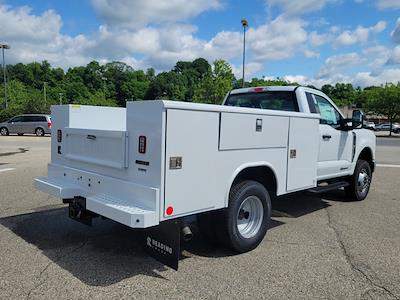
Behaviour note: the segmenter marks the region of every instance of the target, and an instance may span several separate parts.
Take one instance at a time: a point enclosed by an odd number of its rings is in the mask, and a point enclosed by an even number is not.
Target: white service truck
[[[200,227],[208,237],[215,238],[238,253],[253,250],[262,240],[268,228],[271,215],[271,198],[299,191],[323,192],[344,187],[348,199],[363,200],[368,194],[375,165],[375,135],[369,130],[363,129],[363,113],[355,110],[351,119],[346,119],[332,101],[320,91],[304,87],[262,87],[238,89],[229,92],[221,106],[170,101],[146,101],[128,102],[126,108],[99,107],[75,105],[52,106],[51,161],[48,166],[48,176],[34,180],[35,188],[62,199],[69,204],[69,217],[88,224],[94,216],[102,216],[134,228],[148,228],[145,239],[145,244],[151,255],[174,268],[178,266],[180,237],[188,238],[192,235],[185,218],[197,215]]]

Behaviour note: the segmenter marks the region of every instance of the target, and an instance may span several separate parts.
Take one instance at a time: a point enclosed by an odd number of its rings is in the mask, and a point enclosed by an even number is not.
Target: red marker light
[[[258,87],[254,88],[254,91],[257,92],[261,92],[265,90],[265,89],[261,87]]]
[[[167,215],[172,215],[173,211],[173,207],[172,206],[168,206],[170,207],[167,207],[166,212]]]

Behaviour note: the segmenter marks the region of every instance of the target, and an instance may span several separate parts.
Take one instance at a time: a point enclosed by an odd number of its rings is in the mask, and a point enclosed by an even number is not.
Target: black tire
[[[218,230],[216,231],[218,239],[235,252],[242,253],[250,251],[257,247],[263,239],[266,233],[270,223],[271,213],[271,203],[269,193],[263,185],[254,181],[247,180],[237,184],[231,189],[228,208],[221,211],[218,218],[221,224],[218,224]],[[237,223],[241,220],[249,224],[254,220],[258,220],[252,225],[248,225],[242,226],[240,230]],[[254,202],[253,208],[245,205]],[[247,228],[250,233],[247,234]]]
[[[40,128],[36,128],[35,131],[36,136],[44,136],[45,134],[44,130],[43,129],[39,127]]]
[[[2,127],[1,129],[0,127],[0,134],[4,136],[8,136],[9,134],[9,132],[7,128],[6,127]]]
[[[359,159],[356,164],[355,170],[353,175],[349,179],[349,186],[345,188],[346,195],[348,200],[355,201],[360,201],[364,200],[367,196],[369,191],[372,179],[372,174],[370,166],[368,162],[364,160]]]

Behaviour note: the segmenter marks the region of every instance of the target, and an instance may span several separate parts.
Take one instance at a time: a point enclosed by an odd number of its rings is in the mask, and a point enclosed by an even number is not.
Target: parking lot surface
[[[141,248],[141,233],[109,220],[96,219],[91,228],[68,219],[66,206],[59,200],[32,188],[33,178],[45,175],[50,156],[50,138],[29,136],[0,136],[0,299],[165,299],[201,299],[205,298],[232,299],[400,299],[400,138],[378,138],[377,157],[378,166],[374,175],[372,187],[368,198],[361,202],[345,202],[341,191],[321,196],[311,196],[305,193],[295,194],[273,201],[273,223],[264,240],[256,250],[236,256],[223,249],[210,245],[198,234],[192,242],[185,245],[179,271],[173,271],[146,255]]]

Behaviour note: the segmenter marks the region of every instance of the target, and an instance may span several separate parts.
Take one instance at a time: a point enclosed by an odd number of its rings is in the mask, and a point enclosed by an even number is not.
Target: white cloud
[[[315,31],[314,31],[309,34],[309,37],[311,45],[315,47],[320,46],[329,42],[332,38],[333,37],[329,34],[320,34]]]
[[[187,7],[173,16],[161,16],[157,20],[157,15],[167,11],[184,0],[171,0],[167,3],[162,0],[161,5],[155,12],[145,12],[140,16],[135,16],[137,22],[132,23],[120,12],[113,15],[103,17],[104,23],[98,30],[90,35],[69,36],[61,33],[62,19],[55,11],[49,10],[35,16],[28,7],[13,8],[0,4],[0,26],[4,42],[11,43],[12,49],[6,53],[9,63],[47,60],[54,66],[66,68],[78,65],[83,65],[94,59],[104,63],[115,60],[120,60],[136,68],[154,67],[157,71],[168,70],[179,60],[192,60],[198,57],[204,57],[211,62],[216,59],[234,60],[240,58],[242,53],[242,31],[220,31],[208,40],[197,37],[197,27],[183,21],[208,9],[216,9],[220,7],[220,0],[215,0],[196,3],[189,1]],[[299,53],[308,58],[318,58],[320,53],[314,48],[333,41],[341,29],[333,25],[324,32],[307,32],[309,23],[298,16],[284,14],[257,27],[250,27],[247,33],[247,51],[246,78],[249,79],[262,71],[267,61],[290,58]],[[302,75],[287,75],[284,79],[305,84],[319,85],[328,82],[345,81],[356,82],[380,82],[396,74],[396,68],[390,72],[382,70],[385,63],[400,63],[400,50],[396,48],[392,51],[380,45],[361,50],[360,53],[351,53],[332,56],[326,59],[316,78],[308,78]],[[371,27],[359,27],[354,31],[348,31],[348,40],[367,41],[370,34],[380,32],[385,29],[386,23],[382,21]],[[352,77],[340,74],[357,65],[368,66],[371,72],[358,73]],[[125,12],[135,5],[148,8],[155,4],[140,1],[119,2],[116,6],[126,4]],[[233,65],[235,76],[241,78],[241,65]],[[289,5],[289,1],[274,0],[272,5]],[[396,41],[400,20],[392,34],[392,38]],[[93,5],[108,5],[106,1],[93,0]],[[299,4],[293,3],[295,6],[311,4],[314,0],[308,0]],[[322,8],[331,1],[319,1],[318,7]],[[100,7],[97,12],[102,12]]]
[[[387,64],[400,64],[400,46],[398,46],[394,48],[391,54],[389,60],[388,58]]]
[[[147,67],[151,66],[160,71],[171,68],[179,60],[191,60],[201,56],[211,61],[220,58],[228,60],[240,57],[242,52],[242,32],[238,31],[221,31],[209,40],[200,39],[196,37],[197,27],[188,24],[165,22],[162,26],[154,25],[149,25],[138,28],[121,27],[105,24],[100,26],[98,30],[90,35],[67,36],[60,32],[62,24],[61,17],[53,11],[47,11],[40,15],[34,15],[28,7],[14,9],[0,4],[0,28],[6,28],[7,36],[3,35],[4,39],[12,45],[12,51],[8,51],[6,59],[10,62],[25,62],[47,60],[53,65],[65,68],[85,64],[94,59],[103,62],[118,60],[130,63],[134,67]],[[247,38],[249,73],[258,71],[265,60],[275,60],[291,57],[296,53],[304,53],[309,56],[316,56],[317,54],[305,46],[308,37],[304,28],[307,24],[299,18],[285,18],[281,16],[258,27],[249,28]]]
[[[329,84],[333,85],[339,82],[342,83],[351,83],[355,88],[359,86],[363,88],[370,86],[377,86],[382,85],[388,83],[392,83],[397,84],[400,80],[400,69],[386,69],[378,73],[368,72],[359,72],[351,76],[338,73],[331,74],[331,76],[324,78],[313,78],[302,75],[288,75],[283,77],[284,80],[291,82],[296,82],[302,85],[312,85],[320,89],[324,84]]]
[[[289,82],[292,83],[297,83],[301,85],[305,85],[309,84],[307,82],[308,80],[306,76],[302,75],[287,75],[283,77],[284,80]]]
[[[376,70],[382,68],[387,62],[391,55],[391,50],[381,45],[376,45],[362,50],[362,54],[363,58],[367,63],[368,61],[368,65],[372,70]]]
[[[142,0],[92,0],[92,4],[99,18],[106,24],[112,26],[130,28],[139,28],[151,23],[158,24],[165,22],[173,22],[185,20],[191,17],[198,15],[207,10],[219,9],[222,5],[219,0],[204,0],[200,1],[196,0],[160,0],[156,1]]]
[[[340,46],[347,46],[359,43],[364,43],[368,41],[369,36],[371,33],[375,34],[383,31],[386,27],[386,22],[384,21],[379,21],[375,26],[369,27],[358,26],[355,31],[351,31],[347,30],[343,32],[336,38],[335,45]]]
[[[377,0],[377,5],[379,9],[400,9],[400,1],[396,0]]]
[[[395,29],[391,32],[391,36],[393,41],[398,44],[400,44],[400,18],[397,19],[397,20]]]
[[[320,57],[320,53],[306,49],[304,52],[303,51],[305,57],[310,58],[318,58]]]
[[[304,28],[305,24],[301,19],[293,18],[285,18],[281,16],[269,23],[255,28],[250,28],[248,32],[248,43],[252,51],[254,61],[273,60],[277,60],[291,57],[304,46],[307,40],[307,33]]]
[[[39,16],[35,16],[31,14],[31,10],[29,7],[25,6],[13,10],[4,5],[0,7],[1,39],[7,40],[11,38],[16,39],[23,40],[26,42],[36,42],[34,43],[46,42],[55,38],[61,27],[61,17],[52,10],[47,10]]]
[[[388,83],[392,83],[397,84],[400,80],[400,69],[385,69],[380,73],[374,74],[371,72],[358,72],[350,82],[354,84],[352,85],[365,87],[368,86],[375,86],[384,84]]]
[[[254,62],[249,62],[251,63],[246,63],[245,72],[245,80],[251,80],[251,79],[255,73],[263,69],[263,65],[262,63]],[[236,78],[241,79],[242,77],[242,65],[230,65],[232,66],[232,70]]]
[[[340,55],[336,55],[329,57],[325,60],[325,63],[321,68],[318,74],[318,78],[325,78],[330,77],[335,73],[342,69],[359,64],[361,62],[362,58],[358,53],[353,52],[353,53],[344,54]]]
[[[326,6],[327,4],[337,2],[337,0],[303,0],[299,1],[287,0],[268,0],[266,4],[270,7],[277,6],[281,8],[284,14],[295,15],[303,15],[311,12],[320,10]]]

